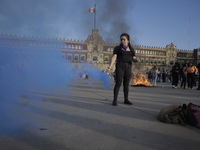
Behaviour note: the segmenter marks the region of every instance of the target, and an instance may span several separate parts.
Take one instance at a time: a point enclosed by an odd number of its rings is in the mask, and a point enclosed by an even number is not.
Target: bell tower
[[[92,32],[93,33],[89,36],[88,37],[85,42],[87,43],[87,60],[88,62],[97,63],[103,63],[103,47],[105,43],[99,33],[99,30],[97,29],[93,29]]]

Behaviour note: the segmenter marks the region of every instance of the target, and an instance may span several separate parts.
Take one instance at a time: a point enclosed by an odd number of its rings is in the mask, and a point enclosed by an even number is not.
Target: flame
[[[152,85],[150,83],[147,79],[147,78],[146,74],[136,73],[135,72],[133,79],[133,86],[137,85],[150,86]]]

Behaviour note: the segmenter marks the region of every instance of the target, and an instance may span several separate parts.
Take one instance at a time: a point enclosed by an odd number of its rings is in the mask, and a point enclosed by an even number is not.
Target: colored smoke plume
[[[27,97],[23,94],[30,93],[36,91],[43,93],[53,94],[58,94],[62,91],[69,91],[67,86],[71,81],[75,80],[77,76],[76,74],[83,70],[73,71],[73,67],[72,63],[66,61],[63,56],[61,50],[57,48],[47,47],[31,46],[33,47],[26,46],[19,48],[6,45],[1,45],[0,50],[0,98],[1,102],[0,109],[0,137],[5,135],[23,133],[29,128],[33,126],[40,126],[40,121],[34,113],[34,111],[44,111],[39,105],[37,110],[33,110],[32,104],[35,100],[38,104],[42,103],[42,99],[34,96],[29,96]],[[83,64],[84,68],[87,72],[93,79],[98,80],[107,88],[111,87],[109,86],[110,82],[108,76],[95,67],[88,64]]]
[[[84,74],[89,76],[90,78],[95,80],[98,81],[99,84],[103,84],[106,89],[110,89],[111,87],[110,79],[108,75],[104,72],[103,72],[96,67],[91,64],[87,63],[82,63],[78,65],[79,69],[77,69],[77,72],[81,73],[85,73]],[[91,82],[93,81],[87,80],[88,83],[94,87],[96,86]]]

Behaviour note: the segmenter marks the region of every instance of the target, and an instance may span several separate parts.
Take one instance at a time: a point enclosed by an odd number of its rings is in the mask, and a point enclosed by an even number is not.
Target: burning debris
[[[133,79],[133,85],[131,86],[139,86],[152,87],[152,86],[148,80],[147,81],[147,77],[146,74],[139,73],[135,73]]]

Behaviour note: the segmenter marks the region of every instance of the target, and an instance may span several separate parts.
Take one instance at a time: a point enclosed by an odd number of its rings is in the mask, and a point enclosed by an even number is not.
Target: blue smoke
[[[110,89],[111,87],[110,79],[108,75],[104,72],[103,72],[99,69],[91,64],[87,63],[81,63],[83,64],[79,64],[80,70],[79,68],[79,72],[82,72],[86,74],[87,75],[89,75],[89,77],[99,82],[99,84],[103,84],[106,89]],[[94,87],[96,86],[93,84],[88,79],[88,83],[89,83]]]
[[[75,80],[80,72],[84,72],[89,75],[95,80],[99,81],[99,83],[104,85],[107,89],[111,87],[109,78],[106,74],[102,72],[97,68],[92,65],[87,63],[82,64],[79,70],[73,71],[74,67],[71,62],[66,62],[62,54],[61,50],[57,48],[37,46],[26,46],[22,48],[18,48],[6,45],[1,45],[0,50],[0,102],[1,100],[0,109],[0,137],[7,135],[19,134],[26,131],[31,126],[39,126],[39,120],[36,115],[34,115],[34,111],[44,111],[41,109],[33,110],[32,103],[39,105],[43,102],[41,97],[39,98],[35,96],[24,96],[28,93],[36,91],[43,93],[54,94],[58,94],[61,92],[68,92],[69,90],[67,86],[71,81]],[[34,103],[37,99],[38,103]],[[31,110],[33,113],[29,113]]]
[[[72,67],[71,63],[67,63],[64,59],[60,50],[56,48],[41,47],[37,46],[34,47],[18,48],[5,45],[0,49],[0,98],[1,102],[0,109],[0,119],[1,117],[0,126],[0,136],[6,135],[12,133],[16,134],[21,132],[24,128],[29,127],[26,125],[36,125],[38,121],[34,120],[36,116],[26,117],[26,112],[31,111],[29,105],[24,105],[20,107],[20,104],[22,104],[23,95],[28,92],[38,91],[48,93],[55,93],[59,94],[60,90],[68,91],[67,86],[71,81],[75,79],[75,74],[71,71]],[[26,103],[30,103],[31,97],[28,98],[30,99],[26,99]]]

